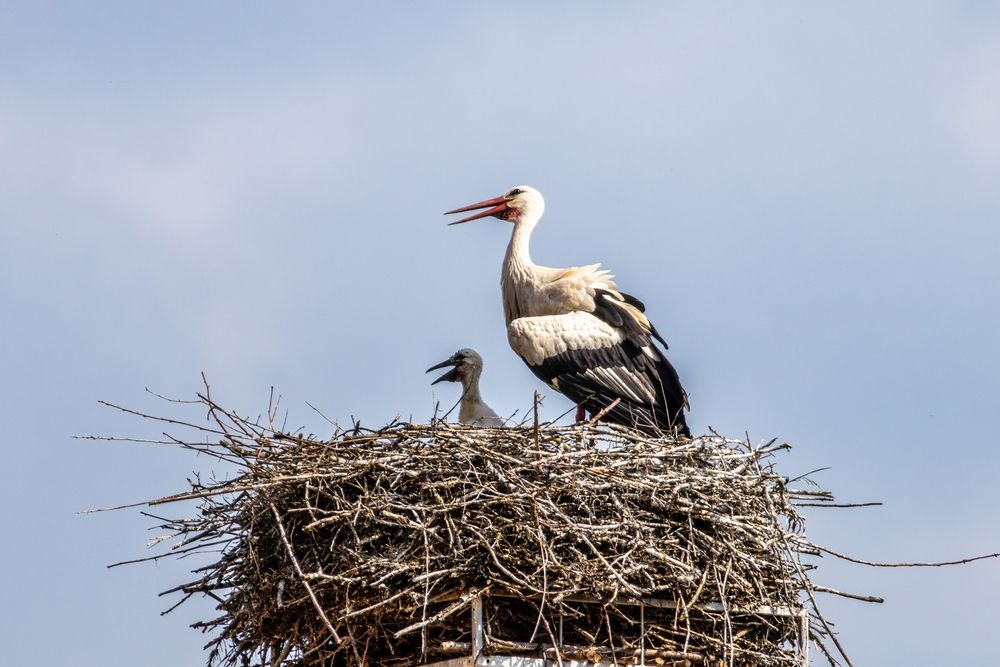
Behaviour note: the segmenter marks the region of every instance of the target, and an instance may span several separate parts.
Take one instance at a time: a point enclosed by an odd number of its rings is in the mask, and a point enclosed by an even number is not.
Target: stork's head
[[[449,366],[453,367],[452,369],[435,380],[432,384],[436,384],[443,381],[465,383],[481,373],[483,366],[483,361],[480,355],[474,350],[466,348],[458,351],[448,359],[426,370],[428,372]]]
[[[449,223],[453,225],[491,216],[517,224],[529,220],[536,223],[544,211],[544,200],[540,192],[529,186],[519,185],[511,188],[502,195],[498,197],[448,211],[445,215],[481,209],[486,209],[465,218]]]

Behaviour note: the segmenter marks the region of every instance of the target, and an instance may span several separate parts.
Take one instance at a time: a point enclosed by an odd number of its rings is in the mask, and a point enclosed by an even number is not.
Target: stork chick
[[[435,380],[432,385],[444,381],[461,383],[464,388],[460,402],[459,423],[487,427],[496,427],[503,426],[503,421],[483,400],[480,392],[479,381],[483,368],[483,358],[474,350],[466,348],[458,351],[448,359],[430,368],[426,372],[452,366],[452,369]]]
[[[688,402],[676,371],[665,356],[666,342],[644,313],[646,307],[636,298],[619,290],[610,273],[596,264],[566,268],[552,268],[535,264],[529,254],[530,235],[545,211],[543,195],[529,186],[515,186],[498,197],[449,211],[448,214],[485,209],[450,224],[457,224],[491,216],[514,224],[502,269],[501,286],[509,345],[544,382],[594,414],[605,411],[607,421],[638,427],[654,434],[673,431],[688,437],[689,431],[683,414]]]

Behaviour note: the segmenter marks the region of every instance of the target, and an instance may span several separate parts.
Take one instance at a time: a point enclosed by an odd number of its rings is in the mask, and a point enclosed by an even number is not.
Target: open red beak
[[[459,220],[448,223],[450,225],[458,224],[471,221],[501,213],[507,209],[507,200],[502,196],[454,209],[446,212],[445,215],[469,211],[485,208],[488,209]]]

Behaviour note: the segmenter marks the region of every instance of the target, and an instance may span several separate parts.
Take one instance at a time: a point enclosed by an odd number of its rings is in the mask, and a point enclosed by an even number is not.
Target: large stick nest
[[[827,492],[794,490],[773,469],[773,455],[787,445],[758,445],[713,436],[690,440],[659,439],[613,426],[562,427],[543,425],[488,429],[452,425],[395,423],[379,430],[339,429],[330,440],[288,434],[222,409],[202,397],[212,419],[209,427],[162,419],[197,431],[198,437],[170,441],[235,464],[237,473],[224,482],[191,481],[189,491],[150,502],[156,504],[199,499],[197,515],[179,519],[156,517],[175,540],[157,558],[202,552],[211,562],[195,571],[197,578],[168,592],[214,597],[221,615],[196,624],[211,635],[210,664],[407,665],[468,653],[470,608],[476,595],[485,598],[486,653],[568,657],[629,663],[642,645],[661,664],[731,664],[761,666],[801,664],[802,629],[822,648],[829,629],[817,614],[801,554],[816,550],[802,535],[802,521],[794,502],[831,500]],[[803,623],[803,607],[812,612],[813,622]]]

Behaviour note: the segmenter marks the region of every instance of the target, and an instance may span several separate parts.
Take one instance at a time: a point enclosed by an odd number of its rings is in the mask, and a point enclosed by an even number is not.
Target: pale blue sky
[[[219,400],[245,413],[264,410],[271,384],[283,393],[293,423],[324,430],[306,400],[333,416],[379,424],[398,414],[426,420],[436,399],[450,406],[455,387],[430,385],[422,370],[468,345],[485,356],[484,395],[502,414],[527,407],[538,382],[505,345],[497,275],[510,227],[494,220],[449,229],[441,212],[526,182],[545,193],[548,208],[532,247],[535,260],[556,267],[602,261],[648,308],[692,397],[691,427],[796,444],[779,465],[790,476],[830,465],[814,478],[846,501],[885,501],[883,509],[810,512],[807,525],[812,538],[866,559],[935,560],[1000,550],[995,487],[1000,377],[1000,11],[993,3],[680,4],[622,3],[306,3],[252,7],[242,3],[33,3],[0,4],[0,294],[6,450],[0,497],[7,511],[0,632],[10,664],[151,665],[201,664],[205,638],[185,625],[212,612],[206,604],[159,617],[170,602],[155,595],[181,581],[187,563],[105,570],[109,562],[144,555],[150,522],[133,512],[80,517],[79,510],[178,492],[192,471],[211,472],[213,463],[175,450],[71,440],[73,433],[155,435],[159,430],[97,406],[98,398],[165,413],[143,388],[177,396],[193,395],[205,371]],[[881,607],[829,598],[824,606],[858,665],[992,664],[995,619],[1000,616],[1000,563],[945,570],[875,571],[824,560],[816,577],[824,585],[888,598]],[[553,418],[570,405],[551,394],[545,410]]]

